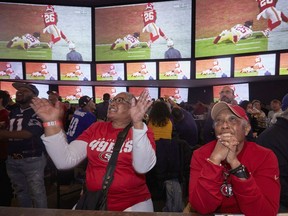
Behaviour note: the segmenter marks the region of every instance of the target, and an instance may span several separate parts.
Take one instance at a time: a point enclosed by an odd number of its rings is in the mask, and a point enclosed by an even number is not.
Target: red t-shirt
[[[210,156],[216,144],[216,140],[209,143],[194,151],[191,162],[189,192],[189,201],[193,208],[201,214],[218,213],[239,213],[244,214],[247,216],[271,216],[277,214],[279,206],[280,192],[279,171],[277,158],[271,150],[263,147],[252,142],[245,142],[243,149],[237,156],[238,160],[246,167],[250,174],[250,177],[246,180],[242,180],[233,175],[229,176],[227,181],[232,185],[233,196],[229,197],[224,196],[221,192],[220,189],[224,182],[223,171],[226,169],[231,169],[228,167],[215,165],[208,161],[207,160]]]
[[[114,179],[108,191],[108,203],[107,201],[108,210],[117,211],[122,211],[129,207],[133,206],[133,205],[151,198],[151,196],[146,183],[145,175],[136,173],[132,165],[132,150],[133,146],[132,137],[132,130],[130,129],[118,156],[116,168],[114,174]],[[88,164],[86,172],[86,182],[88,190],[93,191],[101,189],[103,176],[104,176],[108,164],[108,160],[111,156],[112,151],[118,134],[122,129],[114,129],[111,122],[96,122],[79,136],[76,140],[82,140],[88,143],[87,150]],[[147,134],[152,146],[155,151],[156,148],[153,136],[153,132],[148,128]]]

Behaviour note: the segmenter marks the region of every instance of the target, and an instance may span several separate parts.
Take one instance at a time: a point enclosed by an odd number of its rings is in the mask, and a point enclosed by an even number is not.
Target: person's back
[[[274,152],[278,159],[280,174],[281,193],[280,196],[280,207],[279,212],[288,212],[288,163],[287,159],[288,155],[288,144],[287,146],[288,135],[287,130],[288,132],[288,95],[287,93],[286,105],[282,106],[283,111],[277,119],[276,123],[262,132],[259,136],[256,141],[259,145],[266,147],[270,149]]]
[[[103,102],[100,103],[96,105],[96,109],[95,112],[97,119],[97,121],[106,121],[107,119],[107,114],[109,103],[110,98],[110,94],[106,93],[103,96]]]

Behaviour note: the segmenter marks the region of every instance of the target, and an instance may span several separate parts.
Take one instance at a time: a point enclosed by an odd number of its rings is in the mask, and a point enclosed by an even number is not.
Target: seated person
[[[189,201],[193,209],[202,214],[219,213],[226,213],[250,215],[276,215],[279,207],[280,189],[278,161],[274,153],[270,150],[260,146],[253,142],[246,141],[245,137],[250,130],[249,120],[244,109],[236,105],[228,104],[225,102],[218,102],[213,107],[211,111],[211,116],[214,121],[216,139],[208,143],[194,151],[191,163],[189,193]]]

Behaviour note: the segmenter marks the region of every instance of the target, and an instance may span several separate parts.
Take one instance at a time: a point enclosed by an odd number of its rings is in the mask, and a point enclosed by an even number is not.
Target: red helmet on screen
[[[75,69],[78,70],[80,70],[80,65],[76,64],[78,65],[75,65]]]
[[[12,67],[10,63],[7,63],[6,66],[6,68],[11,68]]]
[[[179,68],[180,67],[180,63],[178,62],[176,63],[175,64],[175,68]]]
[[[258,55],[255,59],[255,61],[256,63],[261,62],[261,57],[259,56]]]
[[[114,70],[115,68],[116,67],[112,64],[111,66],[110,64],[110,70]]]
[[[41,69],[47,69],[47,65],[46,64],[42,64],[41,67]]]
[[[213,61],[213,66],[215,66],[219,64],[218,60],[217,59]]]
[[[146,8],[146,10],[150,10],[154,9],[153,3],[147,3]]]
[[[146,64],[142,64],[141,67],[141,69],[146,69]]]
[[[52,5],[47,5],[46,9],[47,13],[48,11],[53,12],[54,12],[54,6]]]

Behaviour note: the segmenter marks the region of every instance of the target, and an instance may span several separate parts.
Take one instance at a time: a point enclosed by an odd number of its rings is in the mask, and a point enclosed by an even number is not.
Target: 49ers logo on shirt
[[[95,140],[91,142],[90,142],[89,146],[91,151],[95,151],[100,152],[98,156],[100,160],[107,162],[108,162],[112,154],[115,143],[115,140],[109,139],[107,140],[101,139],[97,140]],[[132,152],[132,147],[133,149],[132,142],[133,144],[132,140],[127,140],[129,141],[124,142],[120,150],[120,154],[123,153],[128,153]]]
[[[110,152],[101,152],[98,156],[98,157],[101,161],[108,162],[110,160],[112,153]]]

